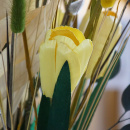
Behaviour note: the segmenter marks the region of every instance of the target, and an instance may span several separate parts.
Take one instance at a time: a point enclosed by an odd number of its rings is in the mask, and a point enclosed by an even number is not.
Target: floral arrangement
[[[0,73],[1,71],[0,80],[0,113],[2,124],[0,124],[1,128],[10,130],[24,130],[28,129],[47,130],[84,130],[88,129],[97,107],[104,92],[109,79],[113,77],[118,73],[120,57],[128,41],[129,37],[128,33],[130,20],[124,28],[122,29],[121,20],[130,1],[130,0],[127,0],[119,16],[118,17],[119,6],[121,0],[117,0],[116,12],[113,12],[112,9],[115,3],[115,0],[92,0],[88,1],[89,5],[86,13],[79,26],[77,23],[79,9],[82,8],[83,0],[12,0],[9,6],[7,0],[1,1],[3,4],[0,9],[3,13],[0,16],[1,39],[0,50]],[[111,130],[119,123],[129,119],[121,120],[121,119],[126,112],[130,110],[130,105],[129,101],[130,97],[130,84],[123,93],[122,98],[122,104],[125,110],[125,112],[115,124],[108,129]],[[130,129],[130,125],[129,124],[120,129],[122,130],[126,130]],[[117,46],[118,50],[114,50]]]

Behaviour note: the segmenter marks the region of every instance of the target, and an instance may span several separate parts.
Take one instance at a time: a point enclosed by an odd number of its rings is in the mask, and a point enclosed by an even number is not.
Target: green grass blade
[[[68,62],[66,61],[61,70],[56,84],[55,87],[53,96],[52,101],[52,105],[50,110],[50,114],[48,124],[48,130],[68,130],[69,124],[70,109],[71,97],[71,89],[70,74]]]
[[[43,95],[42,94],[41,104],[40,102],[40,107],[39,111],[38,118],[37,130],[46,130],[47,129],[48,121],[50,106],[50,99],[46,97]]]
[[[113,71],[109,79],[112,79],[119,73],[121,65],[121,59],[119,58],[118,62],[117,62]],[[115,53],[114,54],[115,56]]]
[[[86,39],[91,39],[92,38],[94,26],[96,28],[97,23],[94,22],[96,21],[95,20],[97,21],[95,22],[99,21],[98,20],[99,17],[96,16],[101,14],[100,13],[102,8],[100,4],[100,0],[98,0],[96,3],[93,1],[94,4],[92,5],[95,7],[92,7],[91,12],[91,18],[90,19],[87,27],[84,34]]]
[[[86,77],[83,82],[83,86],[82,86],[81,90],[77,103],[76,109],[75,113],[76,113],[80,104],[80,101],[83,95],[83,91],[85,86],[85,84],[87,80]]]
[[[91,3],[91,5],[90,16],[91,17],[93,13],[95,5],[96,5],[96,0],[92,0]]]

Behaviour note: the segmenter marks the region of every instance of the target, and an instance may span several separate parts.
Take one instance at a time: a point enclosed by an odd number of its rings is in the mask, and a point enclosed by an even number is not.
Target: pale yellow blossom
[[[65,26],[67,27],[58,27],[54,29],[48,31],[46,36],[45,43],[43,43],[40,47],[40,69],[41,85],[43,92],[43,94],[47,96],[48,97],[52,97],[55,85],[59,74],[62,67],[66,60],[67,60],[69,64],[71,83],[71,90],[72,92],[78,83],[81,77],[85,71],[90,57],[92,52],[93,46],[91,40],[87,39],[85,39],[84,35],[77,29],[69,27]]]

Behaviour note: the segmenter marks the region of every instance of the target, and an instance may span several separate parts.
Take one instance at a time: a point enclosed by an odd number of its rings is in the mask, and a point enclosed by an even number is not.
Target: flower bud
[[[89,39],[85,39],[84,34],[83,36],[82,32],[77,29],[69,27],[58,27],[54,29],[48,31],[46,36],[45,43],[43,43],[40,47],[40,69],[41,85],[43,92],[43,94],[47,97],[52,97],[56,82],[61,69],[66,60],[68,61],[70,71],[71,85],[71,90],[72,92],[78,83],[81,77],[84,73],[86,69],[88,62],[92,52],[93,47],[92,43]]]
[[[114,4],[116,0],[101,0],[101,6],[105,8],[108,8],[113,7]]]

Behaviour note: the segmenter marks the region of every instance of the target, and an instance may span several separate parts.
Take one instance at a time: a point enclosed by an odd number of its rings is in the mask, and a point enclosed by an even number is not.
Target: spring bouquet
[[[124,28],[122,27],[121,20],[130,1],[127,0],[120,14],[118,13],[121,0],[117,0],[115,5],[115,0],[92,0],[88,1],[88,9],[79,25],[78,22],[78,12],[82,7],[85,0],[13,0],[9,1],[5,0],[1,0],[2,5],[0,9],[2,13],[0,13],[0,33],[1,37],[0,44],[0,109],[1,122],[0,127],[4,129],[13,130],[35,130],[33,129],[42,130],[86,130],[88,129],[101,98],[105,90],[108,80],[118,73],[120,57],[128,41],[130,35],[128,35],[130,19],[127,23]],[[130,97],[130,86],[128,86],[122,96],[122,103],[126,113],[130,109],[130,105],[129,101]],[[130,125],[126,125],[121,130],[126,130],[130,129]],[[120,119],[116,124],[109,128],[111,130],[121,121]],[[116,8],[116,12],[112,11],[114,5]]]

